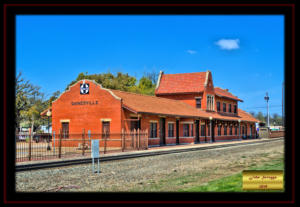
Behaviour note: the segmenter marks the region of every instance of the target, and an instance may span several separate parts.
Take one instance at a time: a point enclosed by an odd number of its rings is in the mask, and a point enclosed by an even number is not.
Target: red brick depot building
[[[52,103],[52,130],[58,133],[61,129],[65,133],[71,134],[82,133],[83,129],[88,130],[92,133],[96,134],[105,132],[112,133],[121,133],[122,129],[125,131],[130,131],[135,129],[148,130],[148,145],[153,146],[183,144],[237,140],[244,138],[256,138],[256,132],[255,123],[259,121],[246,112],[238,108],[238,102],[242,100],[232,94],[227,90],[214,86],[211,71],[203,72],[175,74],[166,74],[160,72],[155,92],[155,96],[144,95],[104,88],[99,84],[91,80],[82,80],[69,87],[69,89],[62,93],[59,98]],[[46,115],[47,110],[41,114]]]

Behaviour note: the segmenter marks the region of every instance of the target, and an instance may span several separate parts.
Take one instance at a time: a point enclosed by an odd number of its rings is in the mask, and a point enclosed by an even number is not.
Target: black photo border
[[[158,203],[171,204],[207,204],[212,203],[243,204],[254,204],[258,203],[269,204],[291,204],[295,203],[295,93],[295,4],[220,4],[112,4],[80,4],[34,3],[30,4],[16,3],[3,4],[3,95],[3,186],[3,203],[10,204],[26,203],[31,204],[36,203],[43,204],[67,203],[74,204],[86,203],[111,204],[122,203],[139,204],[146,203],[154,204]],[[15,78],[15,45],[15,15],[20,14],[125,14],[176,14],[180,15],[185,14],[266,14],[277,14],[285,16],[285,96],[285,128],[286,126],[285,141],[285,192],[281,193],[211,193],[120,193],[21,193],[15,192],[15,144],[13,139],[15,131],[14,126]]]

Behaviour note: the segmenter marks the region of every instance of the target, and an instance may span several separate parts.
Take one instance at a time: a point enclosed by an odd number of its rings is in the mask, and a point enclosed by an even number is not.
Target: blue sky
[[[147,71],[158,71],[163,70],[165,74],[191,72],[212,71],[214,85],[225,88],[243,100],[238,106],[247,111],[266,112],[264,97],[267,91],[270,97],[270,114],[277,113],[281,115],[282,85],[284,78],[284,16],[280,15],[17,15],[16,20],[16,71],[22,71],[25,79],[40,87],[47,97],[57,90],[63,91],[70,82],[75,79],[80,72],[88,72],[88,74],[107,72],[115,73],[119,71],[134,76],[138,79]]]

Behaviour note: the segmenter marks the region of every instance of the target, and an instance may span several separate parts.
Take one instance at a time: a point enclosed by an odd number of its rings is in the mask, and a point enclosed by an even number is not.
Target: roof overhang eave
[[[194,94],[203,93],[204,90],[200,91],[194,92],[177,92],[163,93],[157,93],[156,91],[155,95],[175,95],[190,94]]]
[[[227,96],[223,96],[218,94],[216,94],[217,95],[215,96],[222,97],[233,100],[243,102],[243,100],[236,98],[232,98]]]

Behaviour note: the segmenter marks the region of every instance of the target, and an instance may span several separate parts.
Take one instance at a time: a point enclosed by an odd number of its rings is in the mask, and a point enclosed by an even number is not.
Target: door
[[[165,130],[166,132],[165,127],[165,118],[161,118],[160,121],[160,129],[159,127],[160,135],[160,145],[164,145],[166,144],[165,137]]]
[[[212,124],[211,128],[212,126],[211,135],[212,142],[215,142],[215,136],[214,138],[215,133],[215,129],[214,131],[215,127],[215,121],[210,122],[212,123]]]
[[[110,122],[102,122],[102,137],[107,138],[111,137],[110,136]]]
[[[69,123],[67,122],[63,122],[62,125],[62,138],[69,138]]]
[[[176,144],[179,144],[179,120],[176,120]]]
[[[198,120],[197,119],[195,123],[196,125],[195,129],[196,131],[195,136],[196,134],[195,139],[195,143],[199,143],[200,142],[199,137],[199,125],[200,121]]]

